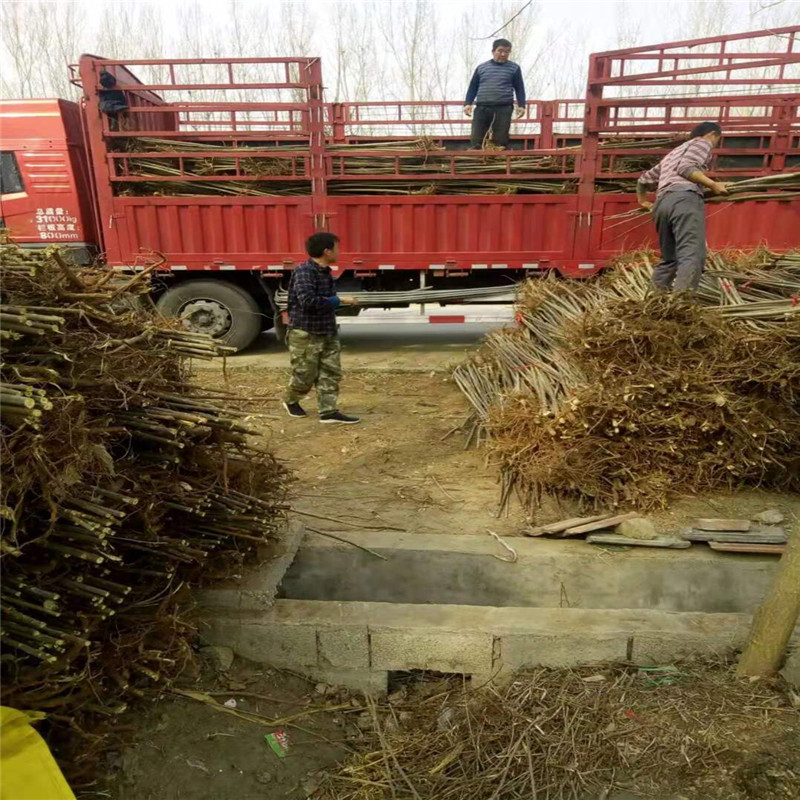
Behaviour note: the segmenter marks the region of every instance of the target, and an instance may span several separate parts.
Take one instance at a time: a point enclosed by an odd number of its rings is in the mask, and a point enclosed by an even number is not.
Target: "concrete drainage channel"
[[[489,536],[351,533],[346,538],[383,556],[384,560],[362,550],[313,535],[302,538],[302,529],[293,529],[283,560],[264,572],[256,570],[239,582],[203,591],[201,633],[209,643],[231,647],[239,656],[296,671],[327,683],[378,692],[385,691],[389,672],[422,670],[469,675],[478,680],[501,679],[516,670],[537,666],[565,666],[624,660],[653,665],[696,654],[720,654],[743,644],[752,614],[763,597],[778,561],[773,557],[721,555],[699,546],[687,551],[635,549],[608,552],[579,541],[510,539],[518,560],[508,563],[509,553]]]

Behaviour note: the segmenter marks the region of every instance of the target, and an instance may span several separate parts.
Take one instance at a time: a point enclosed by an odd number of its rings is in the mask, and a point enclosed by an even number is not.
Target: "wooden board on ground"
[[[673,549],[686,549],[691,547],[691,542],[679,538],[663,536],[647,540],[630,538],[622,535],[598,533],[588,536],[586,541],[591,544],[597,544],[630,546],[651,547]]]
[[[695,519],[693,522],[693,527],[706,531],[748,531],[752,528],[749,520],[741,519],[715,519]]]
[[[631,512],[611,517],[606,517],[596,521],[583,524],[566,529],[561,535],[565,537],[583,534],[598,530],[609,529],[614,527],[624,521],[631,519],[637,518],[642,515],[637,512]]]
[[[586,517],[579,517],[563,520],[533,528],[523,529],[523,535],[535,537],[550,534],[560,533],[570,528],[602,520],[609,519],[609,514]]]
[[[701,531],[691,528],[681,529],[680,537],[689,541],[706,542],[753,544],[784,544],[788,539],[783,527],[764,527],[746,532],[724,531],[720,532],[708,531]]]
[[[786,544],[756,544],[711,542],[708,543],[711,548],[716,551],[736,553],[744,553],[767,554],[782,555],[786,549]]]

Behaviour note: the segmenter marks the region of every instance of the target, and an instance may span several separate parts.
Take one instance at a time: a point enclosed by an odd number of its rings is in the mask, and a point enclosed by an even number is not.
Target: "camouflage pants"
[[[342,345],[337,335],[321,335],[311,334],[303,330],[291,329],[287,335],[287,345],[289,350],[292,375],[285,397],[287,403],[297,403],[316,385],[319,414],[325,414],[337,410],[337,405],[339,386],[342,376],[340,357]]]

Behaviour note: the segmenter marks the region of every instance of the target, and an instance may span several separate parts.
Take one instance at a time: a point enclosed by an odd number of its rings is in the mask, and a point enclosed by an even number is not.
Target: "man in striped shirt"
[[[508,144],[510,126],[513,114],[518,118],[524,114],[526,101],[524,83],[521,69],[519,65],[509,60],[511,49],[511,42],[505,39],[496,39],[492,46],[492,59],[481,64],[476,68],[467,91],[464,112],[468,116],[472,116],[471,147],[477,149],[483,147],[484,141],[491,127],[493,142],[504,149]],[[513,105],[515,94],[517,101],[517,108],[515,113]]]
[[[704,172],[710,167],[712,151],[721,141],[721,127],[713,122],[702,122],[693,129],[688,141],[674,149],[658,164],[643,174],[637,182],[637,198],[640,204],[653,213],[660,243],[661,261],[653,271],[653,283],[661,289],[668,291],[693,291],[698,288],[706,257],[706,227],[703,194],[703,187],[718,195],[728,194],[726,186],[709,178]],[[655,205],[646,199],[647,188],[657,186]]]

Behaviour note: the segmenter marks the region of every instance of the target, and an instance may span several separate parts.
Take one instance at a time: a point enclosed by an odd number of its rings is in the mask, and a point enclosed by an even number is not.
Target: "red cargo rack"
[[[608,218],[635,207],[635,198],[623,195],[606,195],[595,192],[595,182],[602,176],[626,177],[614,169],[613,160],[604,164],[602,147],[611,137],[661,135],[687,131],[701,119],[719,121],[724,131],[722,146],[715,152],[711,174],[719,180],[764,175],[787,170],[800,170],[800,25],[783,28],[696,39],[594,54],[590,56],[577,227],[574,245],[574,255],[588,262],[601,262],[623,249],[655,241],[649,219],[612,222]],[[720,205],[708,213],[708,236],[710,247],[744,247],[766,242],[777,250],[800,245],[800,204],[795,200],[765,200]],[[662,157],[665,152],[630,148],[626,155],[654,154]]]
[[[78,68],[84,93],[85,118],[97,189],[99,218],[103,223],[107,259],[112,266],[135,264],[142,249],[163,251],[172,270],[263,269],[278,265],[282,270],[303,256],[303,239],[324,222],[314,215],[312,197],[318,197],[317,206],[324,206],[325,180],[323,165],[324,131],[320,61],[314,58],[210,59],[146,59],[121,62],[84,55]],[[99,111],[99,74],[104,69],[114,74],[132,107],[119,127]],[[270,184],[277,180],[297,186],[297,196],[246,195],[241,187]],[[171,191],[177,181],[190,186],[201,183],[218,185],[219,195],[188,194],[181,196]],[[132,153],[125,145],[134,137],[173,143],[168,150],[147,149]],[[279,165],[278,175],[254,174],[246,169],[247,162],[264,157]],[[164,186],[161,196],[135,196],[136,185]],[[198,175],[186,165],[208,160],[213,173]],[[142,163],[168,172],[162,175],[141,175]],[[228,168],[215,173],[213,161],[224,158]],[[235,180],[235,190],[226,186]]]
[[[85,56],[79,67],[109,263],[132,264],[142,248],[161,249],[174,269],[199,270],[236,269],[259,270],[279,275],[301,256],[303,239],[314,230],[332,228],[344,238],[342,267],[368,277],[394,270],[432,271],[434,277],[505,275],[552,266],[572,275],[588,275],[619,250],[654,242],[650,218],[616,221],[608,218],[634,207],[634,195],[613,190],[667,153],[673,141],[702,119],[718,120],[726,132],[711,171],[721,179],[800,169],[800,26],[634,48],[591,55],[586,100],[531,101],[513,129],[512,146],[502,153],[469,151],[469,121],[456,101],[322,104],[322,70],[318,58],[114,61]],[[710,245],[751,246],[765,240],[776,249],[800,245],[798,201],[765,200],[721,205],[708,212]],[[236,187],[290,185],[297,194],[283,196],[119,196],[119,188],[151,183],[169,192],[176,182]],[[114,73],[133,104],[126,128],[116,130],[97,109],[98,74],[104,68]],[[441,191],[479,179],[498,182],[498,194],[448,194]],[[169,149],[129,152],[123,145],[134,136],[173,142]],[[196,174],[196,161],[224,156],[229,167],[212,175]],[[245,161],[252,157],[274,159],[277,175],[252,174]],[[143,176],[139,170],[144,159],[169,169],[163,177]],[[481,159],[479,177],[466,166],[465,153]],[[368,166],[352,146],[371,144]],[[411,170],[415,162],[426,164],[425,173]],[[536,185],[561,191],[541,194]],[[155,76],[137,78],[132,68]],[[513,193],[526,182],[528,194]],[[226,144],[224,155],[213,147]]]

